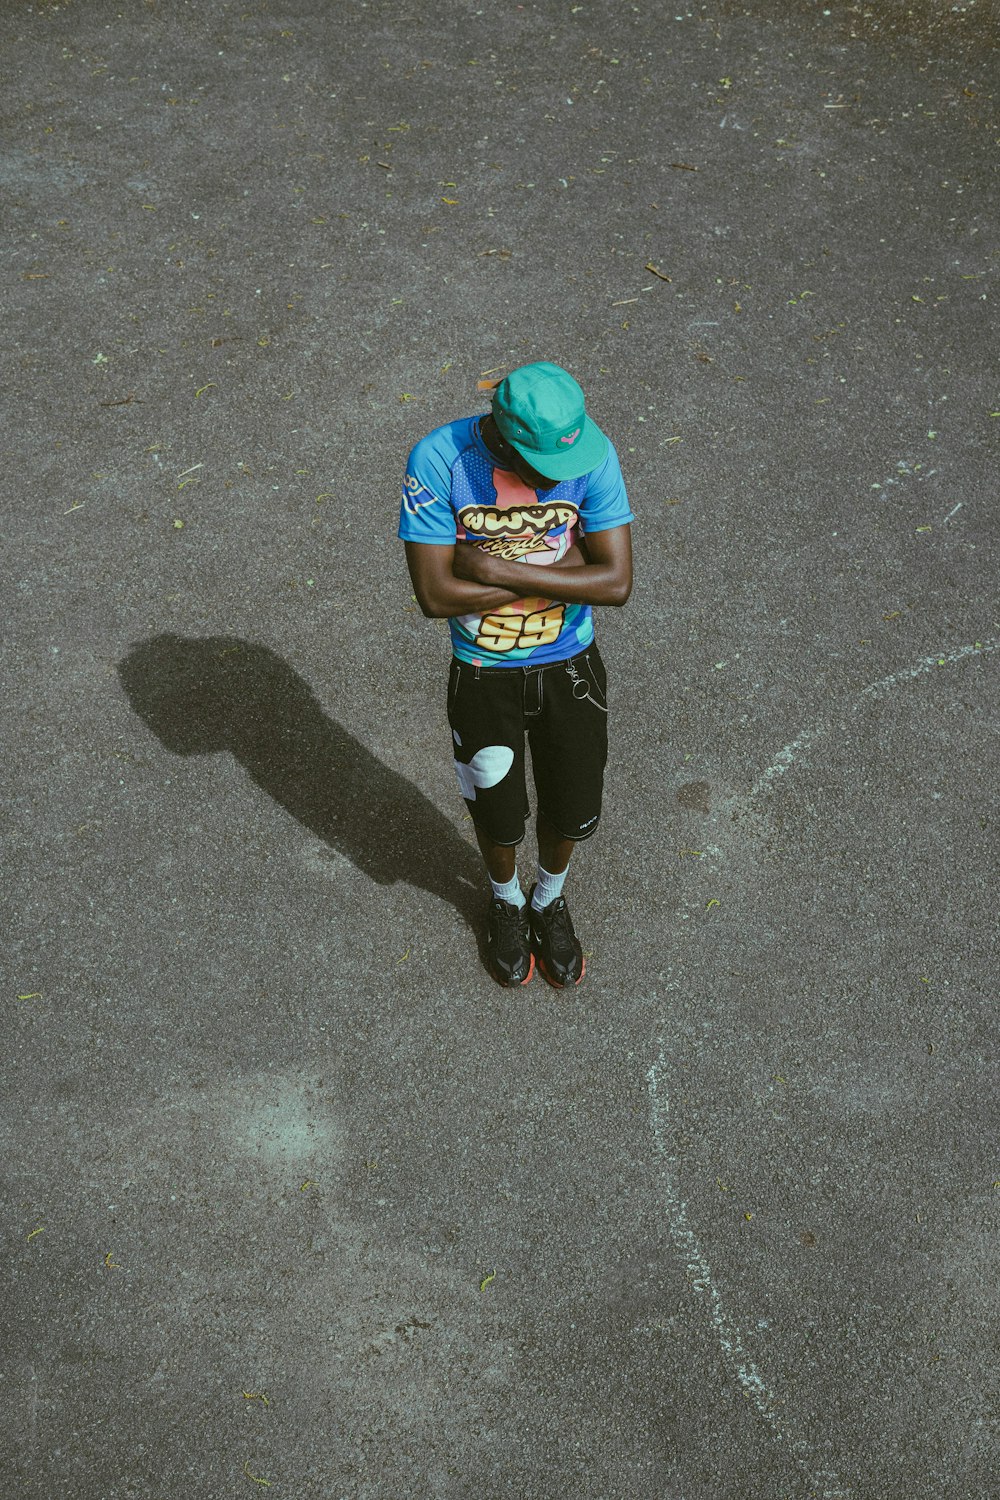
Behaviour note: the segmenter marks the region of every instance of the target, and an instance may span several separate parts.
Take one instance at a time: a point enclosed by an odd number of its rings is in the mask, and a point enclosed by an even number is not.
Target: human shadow
[[[232,637],[190,638],[167,633],[136,644],[119,664],[119,675],[132,707],[170,752],[185,756],[230,751],[254,782],[302,824],[381,886],[403,881],[447,901],[474,930],[479,927],[477,907],[482,905],[482,871],[478,855],[441,813],[410,781],[386,766],[341,725],[327,716],[306,681],[275,653],[262,645]]]

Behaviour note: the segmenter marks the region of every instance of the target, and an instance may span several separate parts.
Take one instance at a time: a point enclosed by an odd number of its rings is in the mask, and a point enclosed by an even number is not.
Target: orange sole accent
[[[546,981],[551,987],[560,989],[570,987],[553,979],[550,975],[541,959],[539,959],[539,969]],[[579,976],[573,983],[573,988],[582,983],[586,973],[586,962],[584,957],[581,961],[581,971]]]

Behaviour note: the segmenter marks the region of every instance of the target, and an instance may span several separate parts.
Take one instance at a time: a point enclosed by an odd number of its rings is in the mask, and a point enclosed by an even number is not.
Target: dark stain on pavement
[[[349,731],[326,714],[306,681],[272,650],[250,641],[229,637],[188,638],[166,633],[137,644],[119,664],[119,676],[133,708],[169,751],[184,756],[229,752],[239,761],[253,781],[316,836],[343,855],[378,884],[389,885],[400,880],[448,901],[470,926],[478,926],[482,881],[479,856],[419,789],[372,754]]]
[[[710,812],[710,796],[711,788],[708,783],[701,781],[696,781],[683,784],[676,793],[676,800],[682,807],[706,813]]]

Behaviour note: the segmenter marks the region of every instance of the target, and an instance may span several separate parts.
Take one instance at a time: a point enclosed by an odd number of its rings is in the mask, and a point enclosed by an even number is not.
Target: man
[[[555,364],[541,361],[515,370],[495,387],[490,415],[461,419],[437,428],[417,444],[408,459],[399,529],[415,594],[424,616],[449,618],[453,653],[448,692],[448,716],[460,789],[468,805],[493,891],[487,932],[491,973],[502,985],[525,985],[532,976],[536,952],[545,978],[556,988],[580,983],[585,961],[562,892],[574,845],[593,834],[599,821],[607,747],[606,677],[593,634],[591,605],[624,605],[632,587],[631,514],[615,449],[586,412],[583,392],[572,376]],[[538,871],[526,902],[514,861],[527,816],[524,734],[528,734],[537,800]]]

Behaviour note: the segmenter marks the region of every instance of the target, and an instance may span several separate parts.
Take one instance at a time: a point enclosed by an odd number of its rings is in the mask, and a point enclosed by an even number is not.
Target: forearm
[[[453,547],[407,543],[407,559],[416,598],[425,617],[442,618],[496,612],[519,601],[541,597],[560,602],[606,605],[624,605],[631,589],[631,552],[626,527],[590,543],[585,554],[575,543],[557,564],[533,564],[502,559],[471,542],[460,542]]]
[[[423,614],[430,618],[447,618],[470,614],[482,614],[497,610],[521,597],[521,593],[510,589],[471,582],[449,575],[436,581],[433,586],[417,596]]]
[[[471,551],[475,551],[477,562],[486,556],[464,543],[456,549],[423,549],[408,545],[407,554],[416,598],[425,617],[438,618],[493,612],[520,600],[527,595],[535,596],[534,578],[525,579],[523,569],[510,588],[493,580],[468,577],[459,564],[468,560]],[[574,543],[557,566],[566,568],[583,564],[584,558],[579,546]],[[495,560],[489,556],[487,566]]]
[[[537,594],[558,602],[614,606],[624,604],[629,594],[630,581],[616,563],[582,561],[578,558],[546,566],[492,559],[489,566],[490,584],[515,590],[518,596]]]

